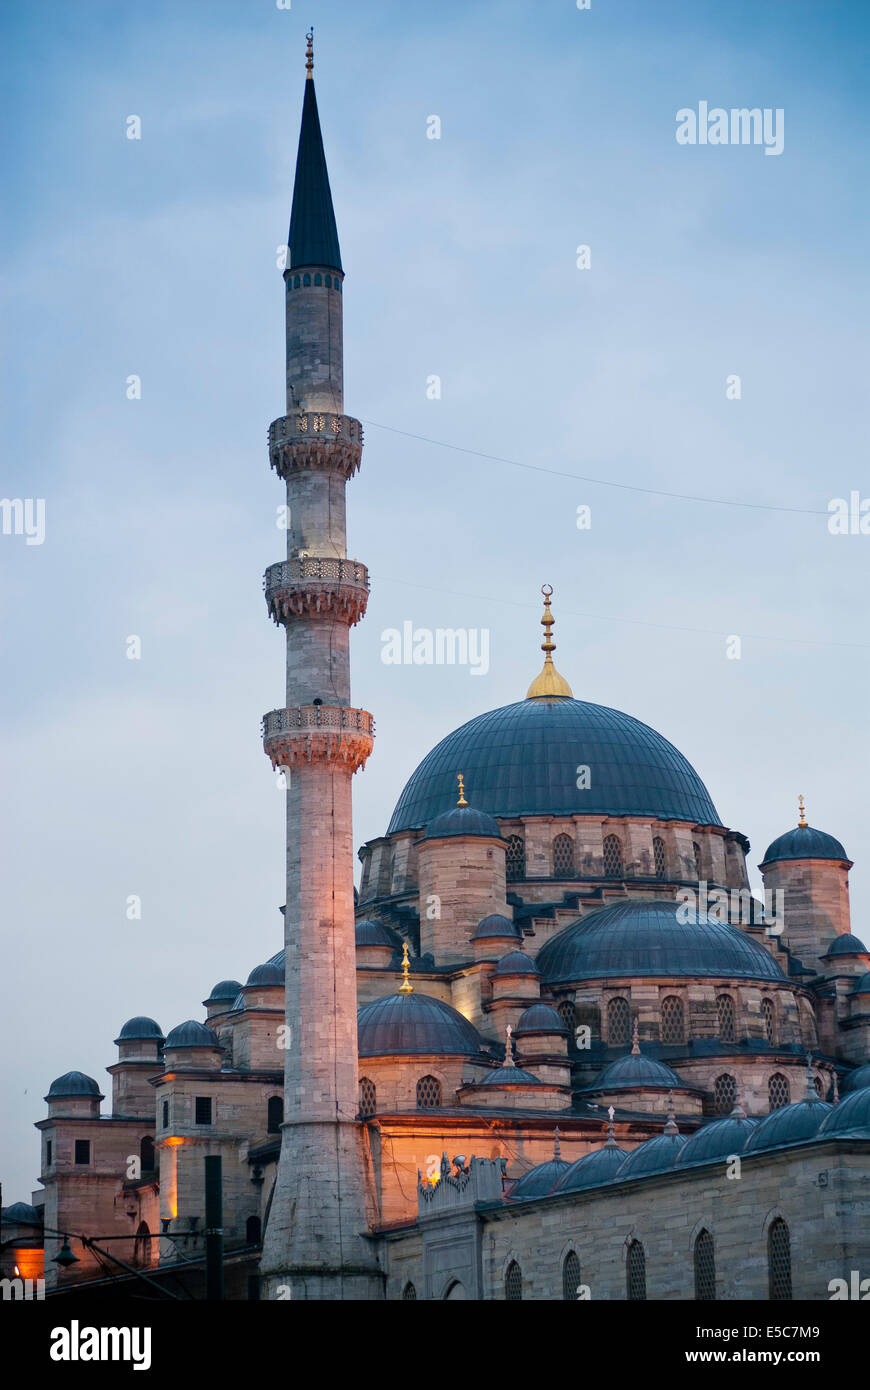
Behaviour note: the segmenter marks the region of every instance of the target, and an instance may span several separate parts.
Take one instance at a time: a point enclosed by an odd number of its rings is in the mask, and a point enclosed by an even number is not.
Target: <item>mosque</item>
[[[349,635],[368,605],[368,570],[345,550],[345,490],[361,464],[362,426],[344,413],[342,382],[342,266],[313,80],[310,42],[285,273],[287,412],[269,427],[270,464],[285,486],[291,522],[286,557],[266,569],[265,604],[287,639],[286,703],[263,718],[263,745],[273,767],[287,772],[287,881],[283,948],[242,980],[222,979],[207,991],[201,1015],[164,1031],[150,1015],[131,1018],[118,1029],[107,1111],[99,1081],[72,1069],[47,1087],[38,1192],[3,1210],[2,1276],[43,1277],[51,1292],[199,1287],[204,1253],[204,1156],[221,1155],[228,1298],[561,1300],[830,1299],[833,1281],[870,1277],[870,1231],[865,1218],[870,1180],[870,952],[850,928],[848,853],[836,837],[799,819],[763,852],[764,903],[749,893],[747,836],[723,824],[702,778],[669,740],[626,713],[577,700],[554,662],[552,591],[544,585],[543,665],[522,699],[469,720],[425,755],[402,792],[385,833],[361,846],[359,891],[354,889],[350,783],[373,749],[374,719],[351,702]],[[81,1238],[101,1236],[113,1263]]]

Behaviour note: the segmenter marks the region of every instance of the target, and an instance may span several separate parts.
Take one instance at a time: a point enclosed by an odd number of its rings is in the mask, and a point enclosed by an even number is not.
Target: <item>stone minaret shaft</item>
[[[287,809],[285,942],[286,958],[285,1119],[279,1165],[261,1261],[267,1297],[289,1284],[292,1298],[353,1299],[382,1297],[382,1280],[364,1234],[371,1216],[363,1132],[358,1120],[357,1004],[354,920],[351,779],[372,751],[373,717],[350,704],[349,631],[365,612],[368,595],[367,568],[346,558],[345,487],[360,465],[363,433],[359,422],[343,414],[342,331],[343,274],[312,76],[310,45],[285,274],[286,315],[287,413],[270,426],[270,464],[287,484],[287,558],[266,570],[265,589],[269,613],[287,630],[286,707],[264,716],[264,747],[274,767],[285,770]]]

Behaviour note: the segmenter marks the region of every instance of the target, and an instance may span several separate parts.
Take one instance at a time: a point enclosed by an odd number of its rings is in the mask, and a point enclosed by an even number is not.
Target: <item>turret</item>
[[[823,969],[822,960],[834,937],[850,933],[850,917],[848,873],[852,865],[842,844],[831,835],[809,826],[806,821],[803,797],[799,797],[799,825],[782,835],[769,846],[760,867],[766,892],[782,890],[784,929],[781,940],[804,965],[817,972]]]

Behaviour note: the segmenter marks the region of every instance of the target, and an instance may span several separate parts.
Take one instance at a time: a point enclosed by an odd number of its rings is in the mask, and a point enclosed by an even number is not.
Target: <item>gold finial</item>
[[[409,979],[410,965],[408,945],[407,940],[403,944],[403,956],[401,968],[402,968],[403,978],[398,990],[399,994],[408,995],[415,990]]]
[[[309,30],[306,36],[307,43],[306,60],[306,71],[307,79],[313,78],[313,25]]]
[[[806,828],[807,824],[805,812],[805,801],[802,794],[798,796],[799,812],[799,828]]]
[[[632,1055],[640,1055],[639,1038],[639,1026],[638,1017],[636,1014],[633,1022],[632,1039],[632,1047],[631,1051]]]
[[[467,800],[465,799],[463,774],[459,773],[457,777],[459,794],[459,798],[456,805],[461,808],[467,808],[468,804]]]
[[[551,696],[573,698],[573,693],[568,683],[558,672],[553,664],[552,653],[555,649],[551,631],[554,621],[550,607],[550,599],[553,591],[552,586],[546,584],[540,589],[544,599],[544,615],[541,620],[541,624],[545,629],[545,638],[540,647],[545,654],[544,664],[540,673],[529,687],[526,698],[538,698]]]

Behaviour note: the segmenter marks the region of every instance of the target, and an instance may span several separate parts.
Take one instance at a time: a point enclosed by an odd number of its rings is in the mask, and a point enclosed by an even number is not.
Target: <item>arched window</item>
[[[661,1023],[660,1038],[663,1043],[680,1043],[685,1041],[685,1030],[683,1006],[681,999],[677,996],[671,995],[664,998],[661,1005]]]
[[[768,1255],[769,1299],[773,1301],[788,1301],[792,1299],[790,1240],[788,1226],[782,1218],[777,1217],[771,1224],[768,1233]]]
[[[442,1093],[441,1084],[435,1076],[427,1075],[418,1080],[416,1086],[416,1101],[418,1108],[438,1108],[442,1103]]]
[[[553,875],[557,878],[572,878],[575,872],[574,857],[574,840],[569,834],[558,834],[553,841]]]
[[[576,1012],[574,1003],[570,1000],[562,1000],[558,1006],[558,1012],[564,1024],[570,1035],[570,1041],[573,1046],[574,1038],[576,1023]]]
[[[252,1215],[247,1218],[246,1225],[246,1243],[249,1245],[256,1245],[261,1243],[261,1222],[260,1217],[256,1215]]]
[[[137,1228],[134,1245],[134,1265],[142,1267],[150,1267],[152,1247],[150,1230],[146,1222],[142,1221]]]
[[[734,1043],[736,1038],[735,1025],[735,1014],[733,998],[727,994],[720,994],[716,1000],[719,1035],[721,1042]]]
[[[322,277],[320,273],[316,273],[314,277],[314,284],[318,286],[322,284]]]
[[[656,879],[665,879],[667,871],[665,845],[663,840],[659,837],[654,837],[653,841],[654,861],[654,868]]]
[[[628,1247],[627,1258],[627,1300],[632,1301],[644,1301],[647,1296],[646,1289],[645,1256],[642,1244],[637,1240],[633,1240]]]
[[[618,996],[610,999],[607,1006],[607,1041],[610,1046],[627,1044],[631,1036],[631,1018],[629,1001],[625,997]]]
[[[695,875],[700,880],[702,873],[702,857],[700,844],[697,842],[692,842],[692,848],[694,860]]]
[[[305,273],[303,276],[303,286],[310,286],[311,282],[311,277],[310,273]]]
[[[771,1075],[768,1084],[768,1095],[770,1111],[782,1108],[790,1103],[790,1087],[787,1077],[779,1071]]]
[[[409,1281],[405,1285],[402,1294],[402,1301],[416,1301],[417,1298],[416,1289],[413,1283]]]
[[[611,834],[604,837],[603,848],[604,876],[610,878],[622,878],[624,874],[622,847],[619,837]]]
[[[142,1173],[155,1171],[155,1150],[154,1139],[150,1136],[144,1136],[140,1142],[140,1165]]]
[[[713,1236],[704,1228],[696,1238],[694,1248],[695,1299],[701,1301],[716,1301],[715,1261]]]
[[[775,1045],[777,1041],[776,1032],[776,1020],[774,1002],[769,998],[764,998],[761,1005],[763,1025],[767,1042],[771,1045]]]
[[[505,1297],[507,1301],[522,1301],[522,1272],[516,1261],[511,1261],[505,1275]]]
[[[376,1083],[367,1077],[361,1077],[359,1085],[360,1094],[359,1099],[359,1112],[361,1117],[365,1118],[373,1116],[376,1112],[377,1104]]]
[[[299,274],[294,275],[294,288],[299,288],[301,283]]]
[[[568,1252],[563,1263],[562,1279],[563,1287],[563,1300],[567,1301],[576,1300],[578,1296],[578,1288],[580,1281],[580,1263],[577,1255],[573,1250]]]
[[[717,1115],[728,1115],[736,1104],[737,1088],[736,1078],[732,1075],[725,1073],[716,1077],[713,1088],[714,1096],[714,1107]]]
[[[267,1133],[279,1133],[283,1120],[283,1099],[279,1096],[274,1096],[269,1098],[267,1106]]]
[[[523,835],[513,834],[507,838],[506,863],[506,877],[508,881],[518,881],[525,878],[525,847]]]

